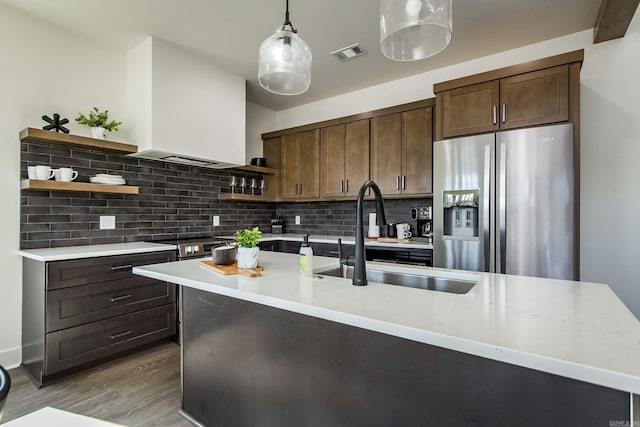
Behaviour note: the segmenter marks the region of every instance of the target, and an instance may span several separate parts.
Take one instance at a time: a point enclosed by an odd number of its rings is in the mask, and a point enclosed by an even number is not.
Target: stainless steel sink
[[[439,277],[427,276],[405,273],[392,272],[372,269],[366,269],[367,281],[372,282],[430,290],[458,294],[466,294],[475,286],[477,282]],[[337,267],[319,272],[318,275],[353,279],[354,267],[348,267]]]

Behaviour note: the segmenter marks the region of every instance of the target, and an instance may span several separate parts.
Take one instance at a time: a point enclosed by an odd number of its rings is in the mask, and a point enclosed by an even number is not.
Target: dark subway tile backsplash
[[[80,192],[31,190],[24,190],[21,199],[21,248],[25,249],[169,239],[173,238],[229,235],[239,228],[256,225],[266,232],[270,230],[270,220],[275,214],[275,203],[249,203],[218,200],[218,195],[231,174],[241,176],[243,172],[227,170],[215,170],[168,163],[91,150],[58,147],[34,143],[21,143],[21,176],[27,178],[27,166],[43,164],[53,167],[73,167],[79,174],[77,181],[88,182],[90,176],[100,173],[122,175],[129,185],[139,185],[139,195]],[[99,230],[100,215],[115,215],[116,228],[112,230]],[[220,215],[220,226],[213,227],[213,215]],[[247,172],[247,177],[258,177]]]
[[[278,215],[285,219],[285,232],[327,235],[354,235],[356,202],[329,202],[297,203],[247,202],[218,200],[218,195],[227,184],[231,175],[253,177],[259,176],[248,172],[209,169],[105,153],[100,151],[61,147],[23,142],[21,146],[21,176],[26,179],[28,166],[42,164],[55,168],[72,167],[78,171],[78,182],[89,182],[89,177],[99,173],[122,175],[129,185],[138,185],[138,195],[62,191],[24,190],[21,197],[21,249],[28,249],[171,239],[179,238],[220,236],[233,234],[237,229],[257,226],[264,232],[270,232],[270,220]],[[418,204],[432,204],[430,199],[385,200],[388,222],[408,222],[416,227],[410,220],[410,208]],[[100,215],[115,215],[116,228],[112,230],[99,230]],[[365,202],[365,213],[375,210],[374,202]],[[220,215],[220,226],[213,227],[213,215]],[[295,225],[295,215],[301,216],[301,225]]]

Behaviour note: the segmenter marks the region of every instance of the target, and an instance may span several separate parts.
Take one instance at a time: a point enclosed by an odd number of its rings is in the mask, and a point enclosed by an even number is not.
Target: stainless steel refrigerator
[[[433,266],[440,267],[572,280],[577,279],[576,258],[574,176],[573,141],[573,124],[550,126],[508,131],[434,142],[434,191],[433,195],[434,243]]]

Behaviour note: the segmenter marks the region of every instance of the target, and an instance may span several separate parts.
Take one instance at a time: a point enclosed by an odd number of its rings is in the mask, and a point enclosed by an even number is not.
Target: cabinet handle
[[[111,267],[111,271],[114,271],[126,269],[133,268],[133,265],[131,264],[127,264],[129,265],[113,266]]]
[[[132,294],[126,294],[128,295],[124,295],[115,297],[111,297],[110,300],[112,303],[128,299],[132,297]]]
[[[112,335],[110,337],[111,341],[112,340],[126,336],[131,334],[132,332],[133,331],[130,330],[126,331]]]
[[[492,108],[493,112],[493,123],[494,125],[497,124],[497,106],[494,105]]]
[[[397,176],[396,179],[396,190],[400,190],[400,176]]]
[[[403,175],[402,178],[402,190],[405,190],[406,188],[406,176]]]
[[[505,123],[506,121],[506,104],[503,104],[502,107],[502,123]]]
[[[295,186],[295,195],[298,196],[299,194],[299,183],[296,183]]]
[[[345,193],[349,191],[348,189],[349,185],[349,183],[348,179],[346,180],[345,181]]]
[[[345,184],[344,180],[341,180],[341,193],[344,193],[345,191]]]
[[[329,254],[336,255],[340,254],[339,253],[339,251],[329,251]]]

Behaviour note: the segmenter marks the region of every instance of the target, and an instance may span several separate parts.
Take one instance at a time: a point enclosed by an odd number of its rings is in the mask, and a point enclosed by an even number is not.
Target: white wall
[[[277,116],[275,111],[266,108],[251,102],[246,102],[246,164],[250,163],[251,158],[258,157],[262,157],[263,153],[263,148],[261,134],[267,131],[265,129],[271,130],[275,129]]]
[[[609,285],[639,319],[640,316],[640,88],[640,10],[635,16],[624,39],[589,46],[581,75],[582,140],[581,171],[581,253],[582,257],[581,272],[583,280],[605,283]]]
[[[0,282],[0,364],[9,367],[17,366],[21,359],[21,258],[16,255],[19,245],[20,213],[20,143],[18,137],[19,131],[27,127],[41,128],[45,124],[40,116],[58,113],[72,121],[69,125],[72,133],[90,136],[89,129],[76,124],[73,120],[80,111],[86,113],[94,106],[108,110],[113,118],[122,120],[124,113],[125,52],[115,52],[82,37],[61,30],[46,23],[26,16],[0,3],[0,117],[0,144],[2,148],[0,159],[0,198],[5,206],[0,212],[0,268],[2,275]],[[115,139],[126,141],[127,133],[126,123],[117,134]]]
[[[581,280],[608,284],[639,319],[640,317],[640,182],[640,106],[640,54],[640,13],[637,13],[625,38],[596,45],[592,45],[592,30],[586,31],[444,68],[278,112],[276,126],[263,131],[287,128],[433,97],[432,87],[435,83],[575,50],[585,49],[585,58],[581,74],[581,275]]]

